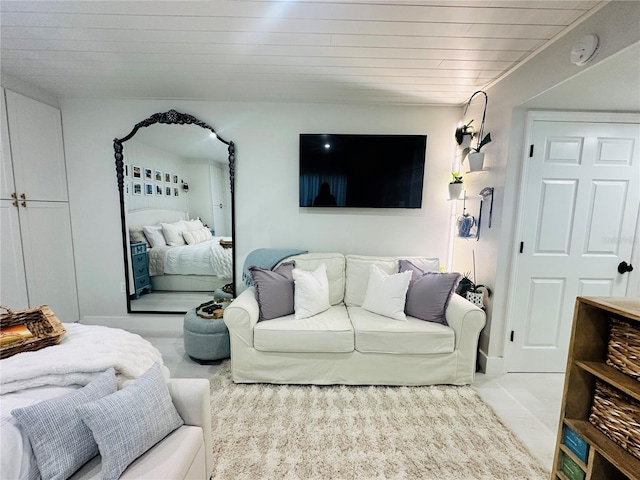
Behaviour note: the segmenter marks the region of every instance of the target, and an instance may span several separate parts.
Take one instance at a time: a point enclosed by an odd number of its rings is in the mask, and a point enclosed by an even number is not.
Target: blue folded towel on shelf
[[[290,249],[260,248],[252,251],[248,254],[244,262],[242,278],[246,285],[249,286],[253,284],[249,270],[249,266],[255,266],[267,269],[271,269],[277,265],[282,260],[290,256],[307,253],[309,250],[294,249]]]

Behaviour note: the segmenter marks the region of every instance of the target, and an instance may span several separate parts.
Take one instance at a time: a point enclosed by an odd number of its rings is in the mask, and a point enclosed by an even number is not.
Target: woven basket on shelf
[[[640,403],[621,392],[597,380],[589,421],[609,438],[636,457],[640,459]]]
[[[631,325],[627,322],[615,319],[612,319],[611,330],[608,346],[606,363],[636,380],[640,380],[640,329]]]
[[[20,311],[14,311],[7,307],[0,305],[0,309],[4,309],[8,312],[0,314],[0,332],[3,328],[24,325],[28,329],[32,336],[28,338],[19,339],[11,342],[0,347],[0,359],[9,357],[15,354],[24,352],[37,350],[52,345],[58,344],[61,337],[66,331],[62,324],[49,307],[45,305]]]

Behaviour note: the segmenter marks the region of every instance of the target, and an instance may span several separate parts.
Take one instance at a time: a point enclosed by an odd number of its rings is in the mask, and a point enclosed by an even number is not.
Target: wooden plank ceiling
[[[453,105],[462,103],[476,90],[487,87],[601,5],[600,1],[428,1],[226,0],[204,1],[4,1],[0,2],[2,72],[35,85],[61,97],[207,99],[238,101],[273,101]]]

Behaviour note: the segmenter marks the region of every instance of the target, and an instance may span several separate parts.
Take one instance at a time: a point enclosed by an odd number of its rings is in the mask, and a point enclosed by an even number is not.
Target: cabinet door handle
[[[27,207],[27,203],[24,201],[20,203],[22,204],[21,205],[26,208]]]
[[[23,192],[20,196],[21,199],[26,200],[26,194],[24,193]]]
[[[17,200],[14,200],[12,203],[13,206],[17,208],[19,207]]]
[[[11,198],[17,199],[17,193],[15,192],[11,194]]]

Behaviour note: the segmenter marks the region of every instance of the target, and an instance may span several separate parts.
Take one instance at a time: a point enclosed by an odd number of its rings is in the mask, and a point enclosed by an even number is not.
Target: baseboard
[[[183,320],[184,314],[177,314],[175,315],[138,315],[115,317],[111,316],[107,317],[97,316],[84,316],[79,323],[89,325],[100,325],[114,328],[118,328],[142,335],[146,335],[150,334],[155,335],[176,337],[182,334]]]
[[[504,357],[490,357],[483,351],[479,349],[478,356],[478,362],[480,371],[487,375],[500,375],[505,373]]]

